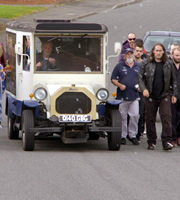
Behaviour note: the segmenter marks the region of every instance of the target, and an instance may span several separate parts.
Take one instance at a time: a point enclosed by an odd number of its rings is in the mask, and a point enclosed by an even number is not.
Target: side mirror
[[[117,55],[118,54],[121,52],[121,43],[119,42],[115,42],[114,45],[114,51]]]
[[[119,56],[119,55],[121,51],[121,43],[119,42],[115,42],[114,45],[114,51],[116,55],[111,55],[107,57],[107,63],[109,63],[109,60],[110,58]]]
[[[23,53],[23,49],[22,44],[18,43],[16,44],[15,45],[15,53],[19,55],[22,55]]]

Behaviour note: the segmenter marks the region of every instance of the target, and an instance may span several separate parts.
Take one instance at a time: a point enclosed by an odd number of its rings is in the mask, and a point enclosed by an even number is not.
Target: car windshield
[[[144,43],[144,47],[147,52],[150,52],[152,48],[154,45],[155,44],[158,42],[158,43],[162,43],[165,47],[166,51],[169,52],[170,45],[173,43],[178,43],[176,44],[180,45],[180,37],[174,36],[149,36],[145,39]]]
[[[57,36],[35,36],[35,46],[36,52],[35,61],[36,63],[35,68],[36,72],[55,72],[53,71],[60,72],[81,72],[85,73],[90,72],[101,72],[102,67],[102,51],[101,46],[102,40],[102,36],[94,35],[73,35],[69,35]]]

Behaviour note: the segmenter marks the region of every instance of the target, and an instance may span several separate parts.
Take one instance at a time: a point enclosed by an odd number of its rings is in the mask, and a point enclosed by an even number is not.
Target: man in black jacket
[[[156,43],[153,47],[147,60],[146,60],[141,63],[138,78],[138,82],[142,93],[145,98],[145,113],[147,130],[148,144],[148,149],[153,151],[156,144],[157,135],[156,133],[156,129],[155,125],[157,112],[158,108],[159,108],[160,117],[162,122],[162,132],[161,136],[163,148],[165,150],[171,150],[174,146],[170,143],[172,139],[172,135],[171,112],[171,103],[176,103],[177,89],[177,84],[175,74],[172,63],[168,59],[165,49],[162,43]],[[170,87],[172,87],[172,91],[171,91]],[[171,92],[172,92],[172,96],[170,96]]]
[[[172,142],[171,144],[175,145],[177,141],[177,145],[180,146],[180,48],[177,44],[173,49],[171,53],[171,57],[175,71],[177,82],[178,95],[176,103],[171,105],[172,113]]]

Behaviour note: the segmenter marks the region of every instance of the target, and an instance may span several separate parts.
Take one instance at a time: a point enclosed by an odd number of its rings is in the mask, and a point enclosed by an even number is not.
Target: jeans
[[[156,124],[156,117],[158,108],[159,108],[159,112],[162,124],[162,131],[161,136],[162,144],[164,144],[168,142],[171,142],[172,138],[172,131],[171,106],[170,95],[159,100],[155,100],[150,98],[145,98],[145,117],[146,121],[147,137],[148,138],[147,143],[150,144],[156,144],[156,142],[157,136],[155,122]]]
[[[138,130],[137,137],[140,137],[144,131],[144,121],[145,113],[144,115],[145,112],[144,106],[145,107],[144,103],[145,105],[144,100],[144,95],[143,97],[142,93],[139,93],[140,98],[139,103],[139,117],[138,126]]]
[[[122,138],[126,138],[128,133],[130,138],[135,138],[138,130],[138,126],[139,112],[139,104],[138,100],[133,100],[135,101],[123,101],[119,106],[119,110],[122,117]],[[129,115],[129,123],[127,123],[127,118]]]

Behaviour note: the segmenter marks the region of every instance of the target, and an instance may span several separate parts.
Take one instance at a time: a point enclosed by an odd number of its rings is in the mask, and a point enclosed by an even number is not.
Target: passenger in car
[[[42,52],[37,54],[36,57],[36,70],[39,71],[56,71],[60,69],[60,65],[58,61],[57,55],[53,54],[52,52],[53,48],[53,44],[49,41],[44,41],[46,42],[43,42],[41,46]]]
[[[29,56],[30,58],[30,36],[26,36],[25,39],[25,52],[28,56],[25,57],[25,61],[24,70],[29,71],[30,69],[30,64],[27,63],[28,57]]]

